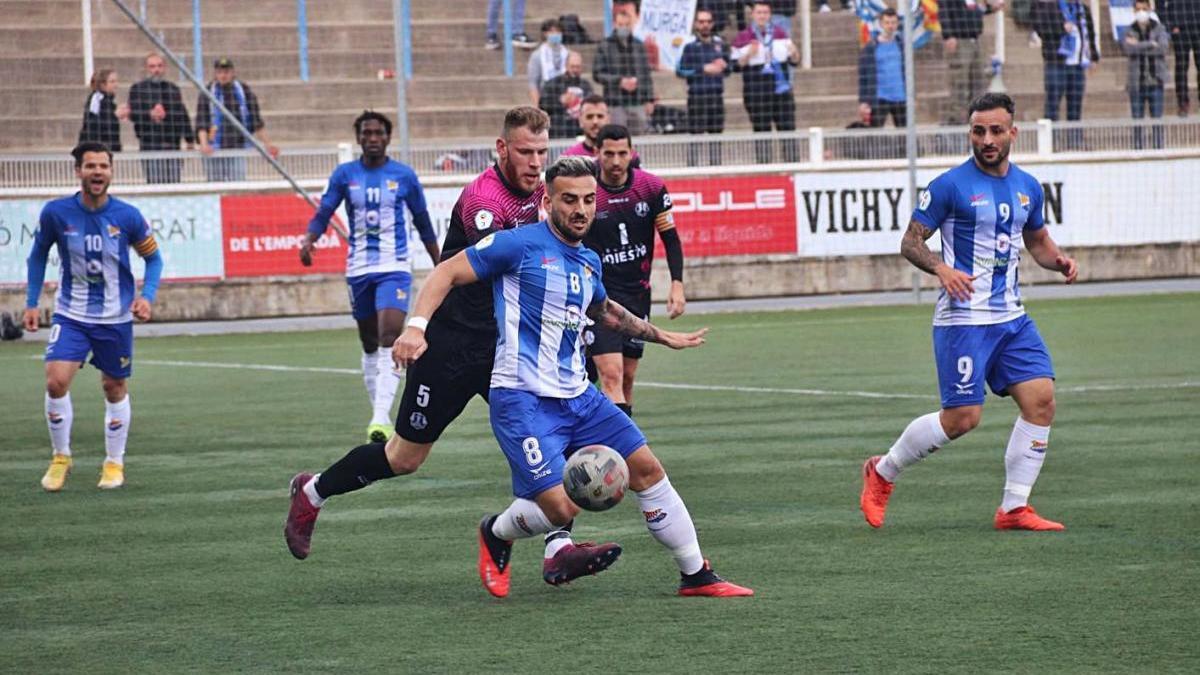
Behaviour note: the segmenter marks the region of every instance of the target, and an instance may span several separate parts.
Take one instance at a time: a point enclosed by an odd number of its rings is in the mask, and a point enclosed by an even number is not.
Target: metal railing
[[[827,163],[869,163],[905,159],[905,129],[832,129],[812,128],[805,131],[766,133],[729,133],[718,135],[663,135],[638,138],[635,147],[647,169],[702,173],[715,167],[779,166],[782,171],[801,166],[812,169]],[[1013,155],[1050,157],[1087,152],[1133,157],[1168,152],[1200,155],[1200,120],[1161,117],[1157,119],[1068,122],[1039,121],[1020,128]],[[72,159],[64,153],[47,154],[0,154],[0,197],[12,197],[77,186]],[[424,180],[478,173],[494,161],[494,138],[462,141],[444,140],[411,146],[408,161]],[[115,182],[122,186],[146,186],[155,162],[177,164],[179,180],[163,187],[209,184],[212,159],[198,152],[119,152],[114,158]],[[294,178],[311,188],[321,188],[338,163],[351,160],[359,149],[346,144],[283,149],[278,161]],[[965,128],[925,125],[917,129],[918,159],[964,157],[971,151]],[[254,150],[222,151],[216,156],[244,163],[244,179],[229,183],[230,189],[257,189],[279,181],[280,175]],[[576,140],[555,140],[551,145],[552,160]]]

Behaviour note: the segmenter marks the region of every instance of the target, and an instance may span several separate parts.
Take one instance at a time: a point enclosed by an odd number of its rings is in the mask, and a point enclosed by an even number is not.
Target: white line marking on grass
[[[845,397],[875,399],[917,399],[921,400],[936,399],[934,395],[854,390],[838,390],[799,388],[786,388],[651,382],[639,382],[638,386],[648,388],[701,391],[746,393],[783,394],[825,397]],[[137,362],[147,365],[281,372],[324,373],[332,374],[361,375],[361,369],[324,367],[171,360],[154,360],[146,359]],[[1172,383],[1130,384],[1101,384],[1058,387],[1057,393],[1123,392],[1128,391],[1184,389],[1200,387],[1200,381],[1185,381]],[[31,358],[41,358],[40,354]]]

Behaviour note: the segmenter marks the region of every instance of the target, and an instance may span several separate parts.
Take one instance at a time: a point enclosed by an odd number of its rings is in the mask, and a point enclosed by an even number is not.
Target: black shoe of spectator
[[[488,35],[485,44],[485,48],[489,50],[496,50],[500,49],[501,45],[496,35]]]
[[[512,42],[513,46],[521,48],[530,49],[536,47],[538,43],[534,41],[524,33],[520,33],[512,36]]]

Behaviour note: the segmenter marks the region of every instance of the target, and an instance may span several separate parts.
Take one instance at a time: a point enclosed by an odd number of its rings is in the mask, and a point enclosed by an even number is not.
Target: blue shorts
[[[647,443],[646,438],[632,420],[595,388],[589,386],[584,393],[573,399],[560,399],[540,397],[530,393],[506,388],[490,389],[489,404],[492,428],[511,468],[513,492],[518,498],[533,499],[542,492],[562,483],[562,476],[567,457],[577,449],[594,444],[608,445],[626,458]]]
[[[105,374],[117,379],[129,378],[132,370],[133,346],[132,322],[112,324],[99,324],[80,322],[59,314],[54,314],[45,355],[45,361],[66,361],[84,363],[90,351],[92,356],[90,363]]]
[[[361,321],[373,317],[382,309],[394,309],[407,313],[409,305],[412,277],[408,272],[386,272],[384,273],[373,273],[347,278],[353,319]]]
[[[933,347],[937,368],[942,407],[949,408],[983,404],[985,396],[983,386],[984,380],[995,395],[1006,396],[1011,385],[1039,378],[1055,378],[1048,350],[1033,321],[1026,315],[1007,322],[990,325],[938,326],[933,327]]]

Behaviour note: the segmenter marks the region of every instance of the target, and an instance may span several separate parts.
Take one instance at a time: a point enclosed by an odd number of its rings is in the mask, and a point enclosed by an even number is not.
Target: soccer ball
[[[567,460],[564,472],[564,487],[571,500],[583,509],[590,511],[604,511],[614,506],[621,501],[628,486],[628,468],[623,458],[614,449],[601,445],[591,445],[578,450]]]

